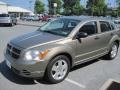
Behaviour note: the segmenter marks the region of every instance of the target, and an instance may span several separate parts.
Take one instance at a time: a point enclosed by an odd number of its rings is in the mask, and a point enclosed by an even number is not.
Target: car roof
[[[101,21],[111,21],[111,20],[106,18],[100,17],[87,16],[63,16],[65,17],[61,17],[59,18],[68,19],[76,20],[83,21],[88,21],[95,20],[98,21],[96,20]]]

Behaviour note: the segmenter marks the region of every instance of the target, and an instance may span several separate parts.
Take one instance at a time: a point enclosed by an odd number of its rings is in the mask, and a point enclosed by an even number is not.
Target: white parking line
[[[78,86],[81,88],[86,88],[85,85],[83,85],[77,82],[67,78],[65,80],[68,82]]]
[[[34,83],[36,84],[40,83],[36,80],[34,80]]]

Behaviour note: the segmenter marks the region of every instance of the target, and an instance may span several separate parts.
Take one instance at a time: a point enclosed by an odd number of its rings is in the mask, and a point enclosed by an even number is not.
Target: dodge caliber
[[[23,35],[13,39],[8,43],[5,52],[5,57],[6,65],[14,72],[19,75],[23,77],[32,78],[44,78],[51,83],[58,83],[64,80],[67,76],[71,68],[75,66],[76,65],[80,64],[102,57],[104,57],[109,60],[114,59],[117,55],[119,45],[120,35],[120,30],[110,21],[105,20],[103,19],[87,18],[63,17],[64,18],[59,18],[51,21],[42,26],[37,30],[33,32],[26,34]]]

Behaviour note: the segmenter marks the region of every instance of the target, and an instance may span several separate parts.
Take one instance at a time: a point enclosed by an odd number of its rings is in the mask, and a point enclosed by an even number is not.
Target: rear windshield
[[[7,14],[0,14],[0,17],[9,17],[9,15]]]

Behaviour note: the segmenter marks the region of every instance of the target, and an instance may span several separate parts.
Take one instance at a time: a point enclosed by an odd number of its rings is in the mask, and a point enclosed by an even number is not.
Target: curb
[[[113,79],[109,79],[109,80],[105,82],[101,88],[98,90],[108,90],[108,88],[113,82],[120,83],[120,81],[115,80]]]
[[[41,25],[40,26],[38,25],[26,24],[17,23],[18,25],[22,25],[29,26],[40,27]]]

